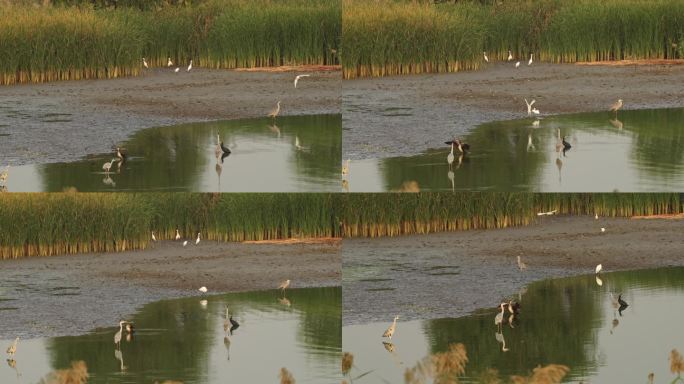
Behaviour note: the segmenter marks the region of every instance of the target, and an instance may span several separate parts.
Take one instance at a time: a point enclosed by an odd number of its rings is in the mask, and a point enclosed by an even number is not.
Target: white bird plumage
[[[528,116],[531,116],[532,114],[532,107],[536,101],[534,98],[531,102],[528,102],[526,98],[524,100],[526,104],[527,108],[527,112]]]
[[[183,245],[183,247],[187,246],[188,242],[189,241],[185,240],[182,245]]]
[[[152,240],[155,242],[157,241],[154,231],[152,231],[151,236]]]
[[[487,55],[486,52],[483,52],[483,54],[485,62],[489,63],[489,60]]]
[[[167,63],[167,67],[171,67],[173,64],[173,63],[170,57],[168,57]]]
[[[529,66],[532,65],[533,61],[533,54],[530,54],[530,58],[527,65]]]
[[[279,289],[283,291],[288,288],[290,284],[290,280],[288,279],[284,281],[278,286],[278,290]]]
[[[149,68],[145,58],[143,56],[142,61],[145,68]]]
[[[103,164],[102,169],[107,173],[109,173],[114,162],[118,161],[118,159],[117,158],[113,158],[110,162],[107,162]]]
[[[451,167],[454,160],[454,144],[452,140],[450,152],[447,157],[447,161],[450,167]]]
[[[193,60],[190,60],[190,62],[187,68],[187,72],[188,72],[192,69],[193,65]]]
[[[176,229],[175,240],[177,241],[181,239],[181,236],[178,229]]]
[[[268,116],[273,118],[274,119],[278,116],[280,111],[281,107],[280,108],[281,101],[277,101],[277,104],[275,108],[271,110],[271,111],[268,115]]]
[[[300,74],[302,75],[297,75],[294,80],[294,88],[297,88],[298,81],[302,78],[312,76],[309,74]]]
[[[520,66],[520,61],[518,61],[517,63],[516,61],[515,68],[519,68]]]
[[[595,274],[599,274],[602,270],[602,264],[598,264],[595,269]]]
[[[16,337],[14,341],[10,347],[8,347],[6,352],[11,356],[12,356],[16,353],[18,341],[19,341],[19,337]]]
[[[197,236],[195,243],[197,246],[200,242],[200,234],[198,231]]]
[[[198,291],[203,292],[201,293],[206,293],[208,290],[206,286],[203,286],[199,288]]]
[[[510,50],[508,52],[508,56],[507,61],[511,61],[513,58],[513,56]]]
[[[180,67],[176,67],[174,71],[176,73],[178,73],[180,71]]]

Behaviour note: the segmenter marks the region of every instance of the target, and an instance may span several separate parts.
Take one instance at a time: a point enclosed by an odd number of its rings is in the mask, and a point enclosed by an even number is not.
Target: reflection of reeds
[[[295,384],[295,380],[293,376],[287,369],[283,367],[280,372],[279,375],[280,380],[280,384]]]
[[[419,384],[429,382],[431,379],[436,384],[458,383],[458,377],[465,373],[465,369],[468,359],[465,346],[461,343],[449,345],[449,350],[446,352],[436,353],[426,357],[417,363],[414,367],[406,369],[404,376],[406,384]]]
[[[511,376],[511,383],[516,384],[555,384],[560,383],[564,376],[569,372],[569,368],[567,366],[555,364],[550,364],[544,367],[539,366],[533,370],[532,375],[527,377],[517,376]]]
[[[351,369],[353,365],[353,359],[354,359],[352,354],[348,352],[343,353],[342,364],[342,371],[343,375],[347,375]]]
[[[71,367],[63,370],[56,370],[47,375],[46,379],[41,379],[40,384],[86,384],[88,381],[89,375],[86,363],[83,361],[76,361],[71,363]]]
[[[670,368],[672,373],[680,376],[684,371],[684,359],[680,353],[675,349],[673,349],[670,354],[669,361],[670,359]]]

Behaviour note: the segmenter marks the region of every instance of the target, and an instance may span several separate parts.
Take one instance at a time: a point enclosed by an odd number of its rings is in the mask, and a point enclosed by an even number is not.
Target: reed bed
[[[584,194],[566,193],[560,194],[538,193],[494,193],[465,192],[461,193],[391,194],[355,194],[345,195],[340,214],[343,218],[342,237],[376,237],[464,230],[502,228],[527,225],[536,221],[538,212],[548,212],[556,209],[558,214],[589,215],[597,214],[606,217],[630,217],[636,215],[651,215],[679,213],[683,211],[680,194],[666,194],[598,193]]]
[[[284,239],[296,237],[339,237],[339,219],[334,216],[335,195],[325,194],[212,194],[178,193],[104,194],[96,193],[44,193],[38,194],[0,194],[0,259],[94,252],[110,252],[145,249],[151,241],[151,231],[155,231],[158,239],[173,239],[177,227],[185,238],[193,239],[199,231],[203,239],[229,241]]]
[[[465,69],[479,69],[484,63],[482,52],[487,51],[490,60],[506,60],[510,49],[517,60],[526,61],[533,52],[537,60],[558,63],[566,63],[634,59],[676,59],[684,57],[684,2],[677,0],[607,0],[599,2],[592,0],[538,0],[510,1],[482,4],[475,2],[462,2],[439,4],[424,1],[360,0],[343,0],[343,20],[342,61],[344,78],[437,72],[453,72]]]
[[[59,80],[97,79],[139,75],[143,73],[142,56],[153,67],[166,67],[169,56],[175,65],[186,66],[192,58],[195,67],[222,68],[244,68],[289,65],[337,65],[337,51],[341,33],[341,6],[338,0],[212,0],[200,2],[194,6],[170,6],[149,10],[132,8],[100,9],[78,6],[0,6],[0,84],[35,83]]]

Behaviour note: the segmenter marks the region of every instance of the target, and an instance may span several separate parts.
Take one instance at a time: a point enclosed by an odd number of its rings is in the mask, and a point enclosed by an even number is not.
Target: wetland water
[[[354,354],[352,377],[368,371],[372,372],[354,383],[403,383],[404,370],[412,367],[425,356],[447,350],[451,343],[463,343],[469,355],[463,382],[477,382],[489,367],[497,369],[501,377],[506,378],[511,375],[528,375],[537,365],[560,364],[568,366],[571,370],[564,382],[618,383],[645,382],[650,371],[655,373],[656,382],[671,382],[674,378],[669,369],[668,354],[673,349],[684,350],[684,334],[681,330],[681,319],[684,315],[684,268],[678,267],[609,273],[602,276],[602,286],[598,286],[594,275],[547,280],[531,284],[520,298],[521,312],[513,322],[513,329],[506,323],[500,334],[493,322],[498,310],[493,308],[479,311],[466,317],[404,322],[399,320],[391,345],[382,343],[390,341],[380,337],[391,321],[392,314],[388,314],[388,322],[344,326],[343,331],[344,350]],[[609,292],[620,293],[629,306],[621,312],[613,302]]]
[[[129,158],[118,168],[116,161],[108,174],[102,170],[103,164],[115,158],[115,152],[90,156],[78,162],[39,164],[11,167],[6,189],[11,192],[62,191],[71,187],[81,191],[172,191],[223,192],[339,192],[341,165],[341,115],[288,116],[280,117],[274,122],[269,118],[237,120],[206,123],[197,123],[140,130],[122,145]],[[226,157],[216,156],[217,133],[233,153]]]
[[[450,147],[442,143],[450,138],[434,138],[434,147],[441,147],[417,156],[352,161],[348,178],[348,189],[352,192],[374,192],[398,190],[407,182],[416,182],[422,191],[475,190],[553,192],[660,192],[684,190],[684,108],[669,109],[619,111],[617,119],[611,112],[589,113],[545,117],[539,120],[538,127],[532,118],[483,124],[462,139],[473,147],[469,154],[460,159],[457,149],[451,171],[447,162]],[[557,150],[557,129],[573,147],[565,152]]]
[[[15,360],[0,363],[0,383],[35,383],[52,371],[67,368],[75,361],[84,361],[90,375],[89,383],[152,383],[156,381],[175,380],[186,383],[258,383],[277,382],[281,367],[287,368],[299,383],[336,383],[340,382],[341,336],[341,289],[337,287],[287,290],[284,297],[279,291],[263,291],[161,301],[144,306],[137,314],[127,320],[133,321],[137,329],[130,341],[124,336],[119,352],[112,341],[118,328],[97,329],[83,336],[20,340]],[[237,329],[224,331],[225,305],[240,325]],[[0,340],[4,349],[12,340]]]

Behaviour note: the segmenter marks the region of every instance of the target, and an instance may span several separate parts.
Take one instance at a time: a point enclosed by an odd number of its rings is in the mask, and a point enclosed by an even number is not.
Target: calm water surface
[[[463,318],[404,322],[399,321],[392,345],[382,344],[388,340],[380,337],[391,321],[394,314],[388,314],[388,322],[343,327],[344,350],[355,354],[355,367],[352,377],[371,371],[368,375],[353,382],[357,383],[402,383],[405,369],[412,367],[421,359],[430,354],[446,351],[451,343],[464,343],[469,357],[463,382],[476,382],[490,368],[497,369],[501,377],[506,378],[511,375],[527,375],[538,365],[563,364],[571,368],[565,382],[618,383],[646,382],[647,374],[654,371],[656,382],[670,383],[675,377],[670,373],[668,357],[673,347],[684,352],[684,334],[681,320],[684,316],[684,268],[666,268],[660,269],[603,274],[603,286],[598,286],[593,275],[550,280],[532,284],[521,298],[521,312],[511,328],[507,323],[499,334],[493,320],[499,310],[491,308]],[[613,305],[609,292],[620,293],[629,306],[621,311]]]
[[[446,162],[450,148],[442,142],[449,138],[433,138],[436,149],[419,156],[364,160],[351,162],[348,189],[352,192],[372,192],[398,190],[407,182],[416,182],[421,190],[475,190],[565,192],[659,192],[684,190],[684,109],[619,111],[617,120],[611,112],[589,113],[549,117],[539,120],[538,126],[533,125],[534,118],[485,124],[476,128],[464,140],[472,146],[472,153],[460,159],[457,152],[451,170]],[[559,129],[573,147],[566,152],[556,151]]]
[[[75,361],[84,361],[90,375],[89,383],[152,383],[156,381],[175,380],[186,383],[276,383],[281,367],[286,367],[293,375],[298,383],[339,383],[341,351],[341,288],[289,289],[284,297],[277,291],[241,293],[207,297],[205,306],[198,297],[158,302],[147,305],[137,314],[128,320],[134,321],[138,329],[130,341],[124,337],[119,351],[112,342],[117,328],[98,329],[83,336],[25,340],[20,340],[15,360],[2,360],[0,366],[0,383],[36,383],[52,371],[67,368]],[[237,329],[224,331],[225,305],[240,325]],[[12,340],[0,340],[3,352]]]
[[[102,165],[116,157],[113,153],[93,155],[81,161],[70,163],[58,163],[12,167],[6,189],[12,192],[61,191],[70,187],[81,191],[162,191],[233,192],[295,192],[340,191],[341,115],[280,116],[275,123],[269,118],[191,124],[145,129],[137,133],[127,142],[121,144],[129,159],[119,167],[116,162],[109,174],[103,172]],[[216,156],[217,133],[233,153],[223,159]]]

